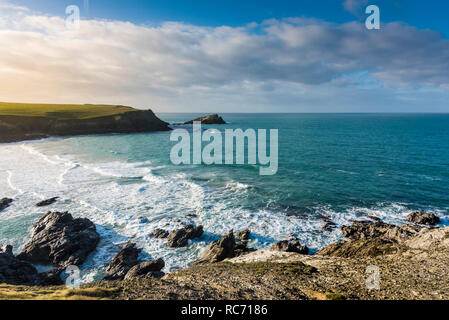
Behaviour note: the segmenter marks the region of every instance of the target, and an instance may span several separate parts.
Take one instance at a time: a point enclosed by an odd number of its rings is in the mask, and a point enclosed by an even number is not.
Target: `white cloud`
[[[368,0],[344,0],[343,2],[343,6],[345,10],[354,15],[358,17],[361,17],[364,13],[364,7],[368,4]]]
[[[21,101],[100,103],[116,103],[152,107],[158,111],[343,111],[374,111],[383,109],[382,103],[394,104],[397,112],[407,107],[411,110],[415,106],[399,98],[405,95],[411,99],[416,93],[407,89],[426,87],[440,88],[437,93],[426,94],[433,102],[433,108],[444,108],[445,104],[437,104],[446,98],[449,85],[449,42],[438,33],[395,23],[385,24],[380,32],[366,30],[362,24],[356,22],[338,25],[316,20],[295,18],[269,21],[236,28],[226,26],[214,28],[170,22],[157,27],[140,26],[128,22],[91,20],[81,22],[81,28],[76,31],[66,30],[63,18],[29,14],[22,15],[9,14],[0,30],[0,100]]]

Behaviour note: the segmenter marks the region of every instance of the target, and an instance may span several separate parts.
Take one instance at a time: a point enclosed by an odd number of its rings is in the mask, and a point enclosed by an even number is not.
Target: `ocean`
[[[0,244],[12,244],[17,254],[28,239],[28,229],[47,211],[68,211],[76,217],[87,217],[95,223],[102,239],[98,247],[81,268],[83,281],[99,280],[104,274],[105,266],[119,250],[121,244],[131,240],[143,249],[142,257],[163,258],[166,262],[165,272],[187,267],[196,259],[202,248],[231,229],[238,231],[248,228],[253,232],[249,247],[268,248],[275,242],[295,235],[314,252],[342,238],[338,228],[329,232],[322,229],[327,217],[339,226],[374,216],[390,223],[403,224],[411,211],[420,210],[437,214],[448,225],[449,207],[449,114],[221,114],[228,125],[202,127],[222,130],[229,128],[279,129],[279,167],[276,176],[260,176],[258,165],[173,165],[170,160],[170,150],[175,143],[170,141],[170,132],[68,137],[0,145],[0,197],[13,197],[15,202],[0,214]],[[162,240],[151,238],[154,228],[177,229],[186,222],[204,226],[205,234],[185,248],[172,249]],[[159,118],[171,123],[187,121],[201,115],[159,113]],[[35,208],[36,202],[56,196],[61,197],[58,202],[46,208]]]

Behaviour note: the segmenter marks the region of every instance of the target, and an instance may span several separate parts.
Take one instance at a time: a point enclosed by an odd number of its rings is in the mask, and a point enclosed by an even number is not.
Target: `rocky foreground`
[[[9,246],[0,251],[0,282],[9,283],[0,285],[0,299],[212,299],[449,299],[449,228],[437,228],[432,225],[439,222],[438,217],[424,213],[414,213],[409,216],[410,225],[396,226],[379,221],[358,221],[340,228],[347,241],[333,244],[312,255],[308,255],[308,249],[295,238],[274,244],[270,250],[255,250],[247,247],[250,231],[230,232],[204,249],[196,262],[189,268],[165,274],[161,271],[166,263],[161,259],[138,261],[139,250],[133,243],[127,243],[107,267],[107,275],[103,281],[88,284],[77,290],[71,290],[57,284],[55,275],[60,268],[70,263],[80,265],[94,245],[85,245],[86,241],[96,245],[97,239],[96,232],[87,219],[75,219],[66,213],[48,213],[33,227],[31,241],[25,246],[23,254],[14,257]],[[187,226],[182,229],[169,232],[159,229],[154,231],[153,236],[166,239],[169,247],[188,246],[188,240],[202,236],[202,227]],[[54,271],[43,274],[33,271],[30,261],[46,261],[56,266]],[[379,286],[373,288],[370,270],[374,267],[379,269]],[[22,279],[20,270],[26,270],[32,277]]]

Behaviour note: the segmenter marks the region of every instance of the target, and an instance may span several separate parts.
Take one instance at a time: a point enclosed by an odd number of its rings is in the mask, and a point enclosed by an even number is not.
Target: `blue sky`
[[[341,1],[335,0],[316,0],[312,1],[300,0],[182,0],[123,0],[119,1],[109,0],[87,0],[89,11],[83,10],[82,14],[91,18],[98,18],[129,21],[139,24],[143,23],[156,24],[166,21],[180,21],[197,25],[217,26],[221,25],[238,26],[252,22],[258,22],[268,19],[302,16],[317,18],[338,23],[342,23],[354,20],[354,15],[344,9]],[[448,21],[449,7],[449,1],[443,0],[379,0],[375,1],[367,1],[368,4],[377,4],[382,10],[382,21],[386,22],[397,21],[402,21],[419,28],[427,28],[440,31],[449,37],[449,25]],[[14,3],[42,12],[57,15],[61,15],[68,4],[75,4],[84,9],[85,0],[18,0]]]
[[[395,0],[353,0],[291,1],[243,0],[239,1],[169,0],[138,1],[84,0],[0,0],[0,38],[3,48],[0,57],[0,100],[34,102],[127,104],[139,107],[152,107],[155,111],[246,112],[449,112],[449,22],[449,1]],[[365,9],[370,4],[378,5],[381,11],[381,30],[368,30],[364,27]],[[80,30],[70,31],[65,26],[65,8],[69,5],[79,5],[82,20]],[[26,95],[22,89],[25,85],[27,89]]]

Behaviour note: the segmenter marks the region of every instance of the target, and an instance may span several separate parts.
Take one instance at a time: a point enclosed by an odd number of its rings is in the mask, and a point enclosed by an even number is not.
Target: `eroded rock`
[[[241,240],[244,241],[249,240],[250,236],[250,232],[251,233],[249,229],[244,229],[246,230],[241,231],[237,233],[236,232],[236,237]]]
[[[107,277],[106,275],[105,280],[115,280],[124,279],[126,275],[130,269],[138,264],[138,257],[142,249],[135,248],[136,244],[131,242],[129,242],[123,247],[117,255],[113,258],[109,264],[106,269]]]
[[[286,240],[280,241],[274,244],[271,248],[271,250],[285,252],[292,252],[301,254],[305,254],[305,255],[309,253],[309,250],[307,246],[301,244],[298,239],[293,239],[289,240]]]
[[[165,263],[163,259],[159,258],[160,259],[154,260],[145,261],[132,267],[126,274],[125,279],[128,279],[138,277],[152,277],[159,278],[163,276],[164,274],[161,270],[165,267]]]
[[[410,225],[404,225],[400,227],[382,222],[360,221],[355,221],[352,225],[348,226],[341,226],[342,234],[344,237],[352,240],[367,239],[377,238],[392,239],[398,241],[404,240],[414,235],[422,229],[421,227]]]
[[[216,263],[228,258],[233,258],[240,255],[245,254],[249,252],[255,251],[255,249],[247,248],[247,241],[240,242],[236,242],[234,235],[233,230],[230,230],[226,235],[222,237],[220,241],[216,240],[209,244],[206,248],[200,255],[195,264]]]
[[[169,233],[168,231],[161,229],[157,228],[159,229],[155,229],[152,233],[152,236],[156,238],[163,239],[168,237]]]
[[[188,243],[188,240],[201,237],[203,233],[203,226],[194,227],[193,225],[188,225],[183,228],[170,232],[167,237],[168,245],[173,248],[185,247]]]
[[[434,214],[432,214],[421,212],[414,212],[409,215],[408,214],[407,220],[410,222],[417,224],[424,225],[433,226],[438,223],[440,223],[440,218]]]
[[[61,267],[66,267],[70,265],[80,265],[85,261],[87,257],[96,247],[100,239],[99,235],[96,231],[95,225],[88,219],[84,218],[78,218],[74,219],[68,212],[48,212],[33,226],[30,233],[31,239],[24,247],[23,251],[19,256],[20,259],[36,263],[52,264]]]

